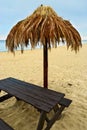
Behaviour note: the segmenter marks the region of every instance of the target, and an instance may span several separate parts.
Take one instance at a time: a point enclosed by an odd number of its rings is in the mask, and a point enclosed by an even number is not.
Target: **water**
[[[4,40],[0,40],[0,52],[5,52],[9,50],[7,49],[5,43],[6,45],[6,41]],[[31,49],[31,45],[28,45],[28,47],[24,47],[24,50],[30,50]],[[21,47],[18,47],[17,50],[21,50]],[[40,46],[35,47],[38,48],[40,48]]]
[[[5,46],[5,40],[0,40],[0,52],[3,51],[1,52],[6,51],[7,51],[6,47]]]
[[[0,40],[0,52],[4,52],[8,51],[6,48],[5,44],[5,40]],[[24,50],[30,50],[31,48],[30,44],[27,48],[25,47],[24,46]],[[87,44],[87,40],[83,40],[82,42],[83,44]],[[20,47],[16,50],[20,50],[22,48]],[[39,44],[36,48],[40,48]]]

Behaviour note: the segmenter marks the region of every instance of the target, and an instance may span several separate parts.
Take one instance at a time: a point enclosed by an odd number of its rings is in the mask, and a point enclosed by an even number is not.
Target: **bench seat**
[[[67,107],[69,107],[70,103],[71,105],[72,100],[66,98],[62,98],[59,102],[60,105]]]
[[[12,127],[7,124],[4,120],[0,119],[0,130],[14,130]]]

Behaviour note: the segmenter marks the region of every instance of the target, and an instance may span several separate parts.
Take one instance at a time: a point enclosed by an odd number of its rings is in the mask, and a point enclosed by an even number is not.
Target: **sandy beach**
[[[50,52],[49,50],[48,62],[49,74],[48,72],[49,78],[48,77],[49,82],[49,89],[50,89],[65,93],[66,97],[71,99],[73,101],[69,108],[68,108],[63,111],[61,119],[57,121],[56,122],[52,127],[51,130],[87,130],[87,59],[87,44],[84,44],[83,46],[77,54],[75,54],[75,52],[70,50],[70,48],[67,52],[66,46],[60,46],[57,48],[52,48]],[[25,51],[22,55],[20,51],[15,52],[15,57],[12,53],[4,52],[0,52],[0,79],[6,78],[8,77],[12,77],[35,84],[42,86],[43,86],[43,50],[41,49],[37,49],[33,50],[29,50]],[[37,125],[39,117],[39,114],[35,108],[28,104],[22,101],[17,101],[14,97],[10,99],[1,103],[0,104],[0,118],[4,119],[6,122],[16,130],[36,130]],[[0,96],[4,94],[3,90],[2,92],[1,90]]]

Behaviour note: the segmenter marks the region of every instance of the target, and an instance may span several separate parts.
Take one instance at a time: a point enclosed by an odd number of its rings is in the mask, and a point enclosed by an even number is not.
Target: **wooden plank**
[[[26,93],[24,93],[24,91],[19,91],[20,89],[18,90],[18,89],[15,89],[15,87],[8,86],[8,84],[4,82],[3,84],[1,84],[3,86],[3,90],[4,90],[9,93],[16,96],[18,98],[25,101],[25,102],[30,103],[31,105],[33,105],[38,108],[43,110],[42,110],[49,111],[52,109],[55,104],[53,106],[49,104],[47,104],[41,101],[40,100],[38,101],[37,99],[34,98],[34,97],[30,97],[29,95],[26,94]],[[30,94],[28,93],[28,94]],[[7,86],[8,86],[8,87]]]
[[[60,93],[52,90],[49,90],[49,89],[45,89],[41,87],[33,84],[27,83],[23,81],[21,81],[13,78],[8,78],[1,81],[4,81],[5,83],[7,81],[10,82],[10,81],[13,81],[16,84],[17,83],[17,85],[20,84],[22,86],[26,87],[30,89],[31,88],[31,89],[34,89],[34,90],[45,94],[46,93],[48,95],[51,94],[56,97],[57,96],[57,97],[60,96],[60,94],[62,95],[65,95],[66,94]],[[49,93],[49,92],[51,92]],[[59,95],[58,95],[59,94]]]
[[[56,97],[53,97],[55,96],[49,93],[51,92],[47,93],[46,91],[43,91],[43,88],[41,92],[40,90],[39,92],[38,87],[35,89],[31,89],[33,88],[28,86],[27,88],[29,92],[30,92],[35,95],[35,94],[39,96],[39,99],[45,99],[47,103],[47,100],[49,104],[49,99],[52,103],[52,101],[57,103],[60,96],[60,99],[62,95],[58,95],[60,94],[56,95]],[[25,88],[25,87],[24,86],[24,88]]]
[[[3,86],[3,90],[18,98],[21,100],[22,100],[32,105],[37,108],[45,111],[48,112],[51,110],[51,105],[47,105],[42,102],[39,101],[38,103],[38,100],[31,97],[27,95],[22,92],[21,92],[16,89],[15,88],[14,86],[13,88],[9,87],[7,88],[6,84],[2,84]]]
[[[36,107],[40,109],[43,108],[42,110],[46,109],[44,110],[48,112],[58,103],[58,102],[64,95],[65,94],[58,93],[54,91],[45,89],[40,87],[36,85],[30,84],[23,81],[18,80],[13,78],[6,78],[8,79],[1,80],[0,83],[0,89],[2,89],[7,92],[9,93],[9,92],[13,95],[15,94],[16,97],[20,99],[25,101],[26,102],[30,103],[30,104],[35,106]],[[19,94],[20,92],[21,94],[21,95]]]
[[[42,130],[42,128],[43,128],[46,117],[46,112],[42,111],[40,115],[40,118],[38,123],[37,130]]]
[[[67,107],[71,104],[72,100],[65,98],[64,98],[60,100],[59,103],[61,105]]]
[[[64,109],[64,108],[69,106],[72,101],[68,99],[64,98],[65,94],[61,93],[51,90],[43,88],[37,85],[32,84],[16,79],[9,77],[11,78],[5,78],[7,79],[0,80],[0,90],[3,90],[7,92],[8,94],[2,97],[0,97],[0,101],[4,101],[6,99],[10,98],[10,96],[15,96],[15,97],[28,103],[39,109],[41,113],[38,125],[37,130],[42,130],[43,126],[45,121],[47,121],[47,128],[46,126],[45,130],[50,130],[50,129],[55,122],[58,118]],[[53,108],[55,112],[55,113],[53,117],[49,120],[47,117],[46,113],[50,112]],[[58,104],[62,105],[59,107],[56,105]],[[8,130],[10,129],[5,129]]]
[[[52,118],[47,124],[47,128],[46,126],[45,130],[50,130],[50,129],[55,122],[58,118],[64,109],[66,107],[62,106],[60,108],[55,114]]]
[[[3,101],[8,99],[12,97],[12,95],[8,94],[5,95],[1,97],[0,98],[0,102],[4,102]]]
[[[66,95],[63,93],[57,92],[53,90],[48,89],[44,89],[44,88],[34,84],[28,83],[24,81],[23,81],[13,78],[9,77],[11,78],[6,79],[9,80],[14,81],[19,84],[23,86],[23,85],[28,87],[28,88],[32,87],[30,88],[35,89],[40,92],[44,92],[49,95],[49,91],[50,93],[51,94],[56,97],[57,95],[58,97],[58,93],[60,97],[60,94],[64,96]]]
[[[15,130],[10,126],[6,123],[6,122],[1,119],[0,120],[0,130]]]
[[[40,100],[44,100],[44,99],[40,98],[42,99],[40,99],[39,94],[38,92],[36,96],[34,92],[35,91],[28,91],[26,87],[26,90],[25,87],[18,86],[14,86],[16,85],[11,83],[12,84],[10,84],[6,82],[5,82],[1,85],[4,85],[9,86],[5,88],[7,89],[8,87],[11,88],[14,90],[14,89],[24,94],[37,99]],[[50,103],[48,102],[52,100],[50,100],[47,99],[43,102],[47,102],[47,100],[49,105]],[[52,104],[51,105],[55,103],[54,99],[53,102],[51,102]],[[12,88],[12,87],[13,87],[14,88]]]
[[[10,82],[5,81],[4,83],[5,83],[7,87],[8,84],[9,87],[13,87],[19,91],[24,93],[28,95],[34,97],[32,98],[37,98],[39,100],[43,100],[43,102],[45,102],[49,104],[53,105],[53,104],[58,102],[58,100],[55,100],[52,95],[48,96],[47,94],[42,91],[41,93],[37,91],[35,90],[37,89],[32,90],[32,88],[30,88],[23,85],[23,86],[19,84],[15,84],[15,82],[8,81]],[[58,97],[59,99],[59,94]],[[26,89],[24,88],[26,87]],[[61,96],[60,97],[61,99]],[[50,99],[50,97],[51,97],[51,98]],[[57,97],[56,96],[56,98],[57,98]]]

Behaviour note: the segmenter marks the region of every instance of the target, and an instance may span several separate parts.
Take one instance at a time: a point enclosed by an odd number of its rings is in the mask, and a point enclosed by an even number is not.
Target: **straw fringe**
[[[58,43],[59,45],[60,41],[65,42],[66,40],[67,47],[68,49],[71,45],[71,49],[76,51],[76,52],[78,51],[80,46],[82,46],[81,39],[79,32],[75,29],[69,21],[65,20],[57,15],[56,13],[51,7],[47,6],[41,6],[37,8],[32,15],[23,20],[18,22],[11,30],[7,37],[6,42],[6,47],[12,52],[14,52],[15,48],[16,50],[18,46],[21,45],[21,49],[23,53],[23,47],[29,45],[29,40],[31,44],[32,49],[33,48],[34,48],[40,43],[42,45],[48,44],[48,48],[54,47],[58,47],[57,46]]]

